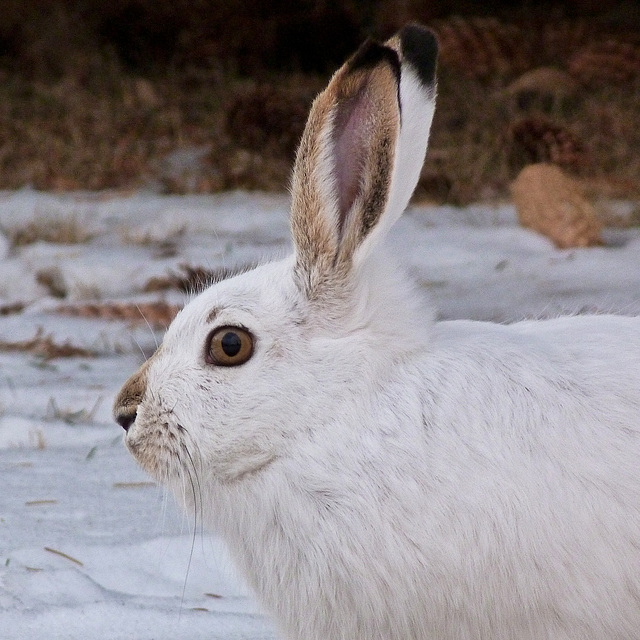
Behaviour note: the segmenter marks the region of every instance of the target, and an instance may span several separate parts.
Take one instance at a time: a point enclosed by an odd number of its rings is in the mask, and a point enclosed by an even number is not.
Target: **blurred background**
[[[551,162],[578,179],[589,193],[611,197],[637,197],[640,193],[640,3],[635,1],[587,0],[541,2],[430,0],[109,0],[1,0],[0,45],[0,189],[26,187],[55,191],[112,189],[125,192],[147,187],[161,193],[209,193],[235,188],[281,191],[287,187],[291,163],[311,100],[334,70],[368,35],[385,39],[407,21],[419,21],[435,30],[441,43],[439,102],[428,156],[415,197],[429,202],[459,204],[507,198],[511,181],[527,163]]]

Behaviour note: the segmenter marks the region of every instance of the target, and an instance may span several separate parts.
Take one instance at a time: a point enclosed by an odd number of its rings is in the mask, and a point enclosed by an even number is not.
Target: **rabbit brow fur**
[[[159,351],[125,385],[115,403],[115,416],[127,429],[126,444],[138,461],[226,541],[240,570],[287,640],[635,640],[640,636],[640,319],[614,316],[575,317],[502,325],[467,321],[434,322],[432,312],[379,243],[408,202],[424,158],[435,96],[435,39],[426,31],[411,25],[387,43],[359,51],[339,72],[316,102],[298,154],[292,188],[293,255],[215,284],[190,302],[174,320]],[[205,361],[207,338],[215,328],[241,327],[254,337],[253,357],[237,367],[212,366]],[[355,165],[335,169],[336,157]]]

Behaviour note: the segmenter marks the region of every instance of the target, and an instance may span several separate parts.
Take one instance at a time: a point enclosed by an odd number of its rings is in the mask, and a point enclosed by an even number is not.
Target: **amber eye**
[[[209,335],[206,348],[205,359],[207,363],[220,366],[236,366],[244,363],[252,356],[254,344],[252,335],[246,330],[238,327],[228,326],[224,326],[216,329]]]

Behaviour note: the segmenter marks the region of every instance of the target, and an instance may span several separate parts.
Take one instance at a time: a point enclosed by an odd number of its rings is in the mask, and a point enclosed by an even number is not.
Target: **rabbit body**
[[[418,296],[396,278],[388,262],[373,272],[369,299],[359,299],[353,323],[345,322],[342,335],[327,335],[298,309],[297,332],[273,322],[274,312],[292,300],[294,285],[281,287],[287,260],[221,283],[192,302],[191,313],[178,316],[148,373],[147,386],[159,400],[141,404],[138,419],[142,437],[146,425],[164,424],[168,431],[158,435],[148,464],[157,464],[172,446],[165,436],[179,423],[186,427],[183,445],[193,459],[198,491],[185,490],[189,471],[160,476],[224,538],[251,586],[291,640],[404,640],[408,639],[611,640],[640,636],[640,319],[597,315],[503,325],[466,321],[422,323],[423,330],[408,332],[408,309],[419,315]],[[233,314],[259,290],[271,293],[242,310],[267,342],[250,368],[237,369],[232,394],[211,373],[192,366],[200,347],[203,317],[215,304]],[[160,468],[190,464],[179,448]],[[377,321],[356,327],[368,313]]]
[[[216,283],[190,302],[171,325],[159,350],[125,385],[116,400],[115,417],[127,429],[126,444],[138,461],[224,538],[246,579],[288,640],[632,640],[640,636],[640,318],[601,316],[523,322],[505,326],[470,321],[434,322],[422,299],[378,243],[404,208],[419,175],[433,110],[436,41],[427,32],[410,26],[385,45],[365,47],[341,69],[314,105],[297,159],[292,190],[293,256]],[[251,340],[249,348],[229,348],[229,361],[210,355],[216,332],[228,328],[237,344]]]
[[[354,429],[352,416],[305,423],[309,436],[291,456],[271,466],[257,484],[211,501],[212,525],[224,535],[252,585],[294,639],[430,639],[591,640],[640,638],[640,429],[638,400],[640,333],[638,320],[605,318],[568,327],[559,321],[545,323],[501,328],[469,323],[437,324],[428,351],[364,389],[350,387],[365,400],[350,407],[365,429]],[[621,353],[610,332],[628,339],[629,352]],[[575,340],[575,329],[589,331],[589,339]],[[617,370],[637,372],[621,383]],[[614,349],[615,357],[603,354],[606,348]],[[594,346],[603,357],[593,358]]]

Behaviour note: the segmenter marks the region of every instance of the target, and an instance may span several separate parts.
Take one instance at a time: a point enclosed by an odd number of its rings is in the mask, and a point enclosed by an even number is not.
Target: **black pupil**
[[[240,352],[241,346],[241,340],[237,333],[232,332],[228,332],[224,334],[221,340],[221,346],[223,351],[227,356],[231,357],[235,356]]]

